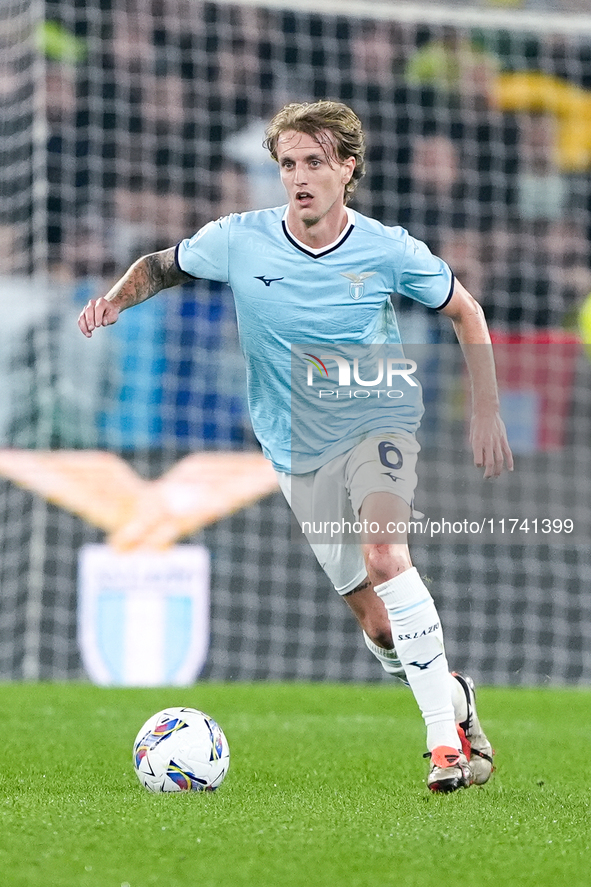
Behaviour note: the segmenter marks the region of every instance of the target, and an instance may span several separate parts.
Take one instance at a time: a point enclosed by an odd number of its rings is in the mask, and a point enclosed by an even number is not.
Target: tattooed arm
[[[90,337],[96,328],[109,325],[116,322],[121,311],[145,301],[162,290],[193,279],[192,277],[179,269],[175,261],[175,247],[153,253],[138,259],[104,297],[89,301],[79,316],[78,325],[85,336]]]

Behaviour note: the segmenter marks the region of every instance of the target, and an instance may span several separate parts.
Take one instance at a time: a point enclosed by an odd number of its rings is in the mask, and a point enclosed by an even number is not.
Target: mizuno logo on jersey
[[[283,280],[284,279],[283,277],[279,278],[274,278],[274,279],[263,277],[265,276],[256,276],[255,279],[257,279],[263,282],[267,288],[268,287],[269,287],[271,283]]]
[[[365,280],[375,275],[375,271],[370,272],[362,272],[360,275],[352,272],[340,272],[341,276],[347,278],[350,282],[349,294],[355,301],[360,300],[364,293]]]

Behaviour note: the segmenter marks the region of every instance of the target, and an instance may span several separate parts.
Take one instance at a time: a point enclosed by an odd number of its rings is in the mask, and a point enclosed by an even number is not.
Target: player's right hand
[[[94,300],[90,300],[80,314],[78,320],[79,328],[86,337],[91,338],[93,331],[97,328],[107,326],[116,322],[121,310],[103,296],[98,299]]]

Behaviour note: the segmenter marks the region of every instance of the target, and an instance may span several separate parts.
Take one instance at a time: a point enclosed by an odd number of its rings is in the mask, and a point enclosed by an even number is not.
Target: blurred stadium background
[[[353,206],[387,224],[402,224],[448,261],[459,278],[481,299],[497,339],[527,353],[535,368],[523,382],[517,353],[503,343],[499,365],[518,473],[500,488],[509,517],[572,518],[578,526],[575,533],[414,545],[415,562],[432,581],[446,633],[449,660],[487,684],[587,684],[591,679],[591,614],[589,550],[591,366],[578,340],[577,313],[591,288],[591,21],[586,2],[394,3],[383,0],[208,2],[181,0],[5,0],[0,6],[0,368],[0,442],[6,466],[14,451],[105,450],[119,455],[143,477],[156,478],[189,453],[256,451],[245,407],[243,374],[230,293],[219,285],[195,282],[132,311],[113,329],[86,342],[76,328],[76,316],[87,299],[98,295],[140,254],[174,245],[206,222],[225,213],[284,203],[275,168],[261,148],[264,121],[287,100],[339,99],[352,104],[367,128],[369,170]],[[210,550],[212,564],[210,647],[203,678],[386,680],[365,647],[358,630],[304,544],[294,541],[287,506],[276,492],[190,537]],[[103,532],[19,484],[4,467],[0,484],[0,679],[63,679],[84,677],[77,639],[77,557],[81,545],[102,541]],[[396,300],[407,342],[430,345],[435,362],[426,385],[428,412],[423,432],[425,459],[419,493],[424,511],[433,495],[443,512],[486,494],[457,480],[456,462],[466,460],[463,393],[445,372],[458,365],[449,330],[437,317]],[[550,363],[560,368],[558,406],[540,406],[540,373]],[[541,409],[552,434],[532,430]]]

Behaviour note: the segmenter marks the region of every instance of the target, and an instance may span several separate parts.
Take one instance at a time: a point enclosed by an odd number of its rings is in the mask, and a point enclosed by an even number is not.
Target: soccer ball
[[[223,781],[228,771],[230,754],[227,740],[222,730],[215,720],[203,712],[192,708],[173,707],[156,713],[141,728],[136,738],[133,749],[133,762],[136,774],[144,787],[153,792],[166,792],[215,790]]]

